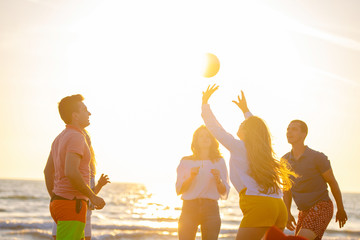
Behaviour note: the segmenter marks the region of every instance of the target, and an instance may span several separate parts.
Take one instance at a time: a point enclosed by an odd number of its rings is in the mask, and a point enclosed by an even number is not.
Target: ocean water
[[[174,184],[151,186],[147,186],[143,184],[125,183],[111,183],[103,188],[100,194],[107,203],[104,209],[93,211],[92,219],[93,225],[93,239],[98,240],[112,239],[147,240],[177,239],[177,222],[180,215],[182,202],[175,192]],[[12,180],[0,179],[0,239],[27,239],[31,240],[38,239],[51,239],[52,219],[49,212],[49,200],[44,181],[22,180]],[[343,193],[344,203],[349,219],[344,228],[340,229],[333,218],[323,239],[328,240],[360,240],[360,193]],[[231,189],[228,201],[219,201],[222,223],[219,239],[235,239],[236,234],[242,215],[238,205],[238,197],[234,189]],[[293,206],[293,214],[297,213],[295,206]],[[201,239],[199,231],[197,239]],[[287,229],[284,233],[291,234]]]

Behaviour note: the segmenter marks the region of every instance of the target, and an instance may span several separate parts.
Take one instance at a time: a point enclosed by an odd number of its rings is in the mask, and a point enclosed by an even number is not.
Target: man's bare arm
[[[347,220],[347,215],[344,209],[341,192],[338,184],[333,173],[332,169],[330,167],[330,169],[323,173],[322,172],[322,176],[329,185],[332,193],[335,199],[337,206],[336,222],[339,221],[339,227],[342,228],[345,224]]]
[[[79,170],[80,163],[81,159],[81,156],[75,153],[68,152],[66,155],[65,164],[65,175],[70,181],[74,188],[75,188],[89,198],[91,202],[95,205],[97,209],[100,209],[104,207],[105,203],[103,199],[95,195],[95,194],[91,189],[84,181]]]

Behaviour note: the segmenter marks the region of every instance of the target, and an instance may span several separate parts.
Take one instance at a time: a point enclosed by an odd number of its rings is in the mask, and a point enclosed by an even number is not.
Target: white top
[[[216,200],[220,199],[227,199],[230,190],[229,179],[226,165],[224,160],[222,158],[214,163],[210,160],[188,160],[182,159],[177,169],[177,173],[176,190],[178,195],[185,180],[187,180],[190,176],[191,168],[196,167],[200,167],[198,175],[194,179],[192,183],[187,191],[183,193],[181,199],[186,200],[190,200],[198,198],[204,198]],[[215,179],[210,169],[218,169],[220,172],[220,177],[222,181],[226,188],[226,192],[224,194],[220,195],[217,189]]]
[[[259,190],[260,188],[256,181],[248,174],[249,170],[249,166],[248,162],[247,153],[244,142],[242,140],[236,139],[230,134],[226,132],[217,120],[211,110],[209,104],[202,104],[202,116],[206,126],[209,130],[216,138],[222,145],[230,151],[230,161],[229,165],[230,171],[230,179],[233,185],[239,194],[244,188],[247,188],[245,195],[249,195],[266,196],[276,198],[282,198],[282,192],[278,193],[268,194],[261,193]],[[251,112],[245,113],[245,118],[247,119],[252,116]]]

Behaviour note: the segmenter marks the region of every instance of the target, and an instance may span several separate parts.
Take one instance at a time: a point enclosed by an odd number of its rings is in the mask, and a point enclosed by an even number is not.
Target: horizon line
[[[45,180],[40,178],[6,178],[0,177],[0,181],[3,180],[13,180],[30,181],[43,181],[45,184]],[[118,181],[113,181],[111,183],[131,184],[134,184],[149,185],[149,183],[139,182]],[[360,194],[360,190],[358,191],[352,190],[348,190],[350,191],[341,191],[341,193],[356,194]],[[231,184],[231,189],[235,190],[235,189]],[[331,192],[329,189],[328,192]],[[168,183],[167,185],[169,185]]]

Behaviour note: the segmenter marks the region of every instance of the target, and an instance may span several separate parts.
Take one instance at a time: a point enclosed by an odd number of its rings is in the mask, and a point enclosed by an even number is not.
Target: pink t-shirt
[[[54,163],[55,172],[54,187],[53,192],[57,195],[69,199],[73,199],[75,198],[88,200],[88,198],[79,191],[74,188],[70,181],[65,175],[65,161],[66,153],[69,152],[79,154],[81,158],[79,169],[81,175],[85,183],[89,186],[89,176],[90,170],[89,165],[91,156],[89,147],[86,141],[85,135],[78,129],[72,126],[67,125],[65,129],[57,136],[52,145],[51,150],[51,155],[53,159]]]

